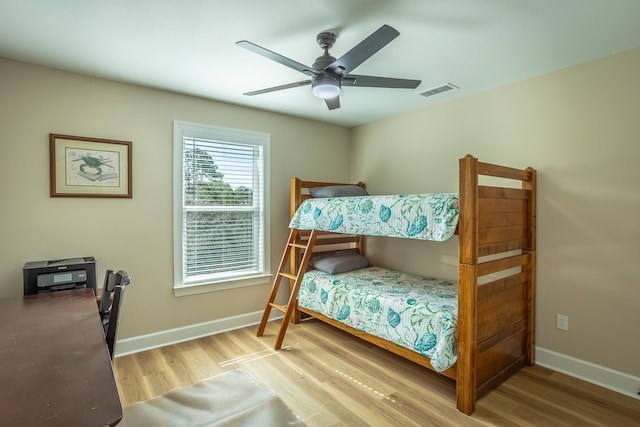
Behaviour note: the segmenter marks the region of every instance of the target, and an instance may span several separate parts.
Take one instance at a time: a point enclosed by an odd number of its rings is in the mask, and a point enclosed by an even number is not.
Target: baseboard
[[[536,347],[536,364],[583,380],[640,400],[640,378],[589,362],[547,349]]]
[[[262,317],[263,311],[259,311],[216,320],[158,332],[125,339],[118,339],[115,353],[115,357],[123,356],[151,349],[165,346],[198,338],[258,324]],[[282,313],[274,311],[269,320],[273,320],[282,318]]]

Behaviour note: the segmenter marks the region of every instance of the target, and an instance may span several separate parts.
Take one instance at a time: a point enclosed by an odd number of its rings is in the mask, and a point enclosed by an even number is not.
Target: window
[[[174,127],[174,289],[177,296],[265,283],[269,280],[268,268],[269,264],[266,224],[267,220],[268,178],[269,135],[246,131],[175,121]]]

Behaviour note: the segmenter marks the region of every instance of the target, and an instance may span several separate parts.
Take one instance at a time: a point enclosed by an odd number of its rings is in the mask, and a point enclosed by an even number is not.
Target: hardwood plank
[[[483,230],[494,227],[513,226],[518,226],[523,227],[525,223],[526,218],[524,214],[517,212],[494,212],[490,213],[484,213],[478,217],[478,226],[479,230]]]
[[[481,229],[478,233],[478,244],[483,245],[493,243],[522,239],[526,237],[526,230],[521,226],[516,225],[514,226],[494,227]]]
[[[262,339],[255,336],[257,325],[141,353],[116,358],[114,362],[119,388],[124,406],[162,394],[170,389],[190,384],[224,371],[242,369],[279,395],[285,403],[311,427],[328,426],[424,426],[431,425],[454,426],[614,426],[638,426],[640,418],[640,401],[541,367],[525,367],[477,401],[475,412],[469,417],[456,410],[454,381],[316,320],[310,320],[289,327],[285,349],[276,351],[271,347],[280,322],[270,322]]]
[[[528,198],[529,194],[526,190],[493,186],[484,186],[480,185],[478,188],[478,193],[480,198],[510,199],[519,199],[523,200]]]
[[[477,317],[477,341],[481,342],[513,324],[526,320],[527,311],[526,290],[526,282],[522,282],[522,274],[518,274],[490,284],[482,285],[479,289],[483,290],[487,289],[485,298],[478,298]],[[493,288],[499,288],[499,291],[495,291],[490,294],[488,290]],[[513,286],[507,287],[502,284],[513,284]]]
[[[147,400],[147,395],[142,388],[143,386],[142,381],[143,375],[139,365],[135,360],[135,355],[127,356],[127,363],[120,364],[120,368],[114,371],[119,388],[120,395],[123,405],[127,402],[133,402]],[[115,362],[123,359],[115,359],[114,362]]]
[[[478,250],[477,252],[479,257],[487,256],[527,248],[529,245],[529,239],[516,239],[518,240],[504,241],[491,243],[482,245],[478,245]]]
[[[507,257],[485,262],[478,264],[477,269],[477,276],[483,276],[495,273],[517,267],[520,267],[526,265],[529,259],[530,255],[525,253],[523,254]]]
[[[483,384],[521,358],[525,353],[525,332],[523,328],[519,330],[507,332],[514,332],[509,336],[501,336],[500,342],[492,342],[490,347],[479,349],[477,361],[478,372],[477,385]]]
[[[512,199],[479,198],[478,203],[478,210],[483,213],[497,212],[512,213],[521,213],[526,211],[527,205],[526,200]]]
[[[498,165],[481,162],[478,162],[478,173],[482,175],[493,176],[517,180],[525,181],[530,179],[530,170],[524,170]]]

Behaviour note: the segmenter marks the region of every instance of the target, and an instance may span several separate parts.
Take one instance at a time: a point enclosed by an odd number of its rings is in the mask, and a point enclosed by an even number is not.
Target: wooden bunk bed
[[[456,233],[459,239],[459,257],[457,303],[457,362],[439,373],[455,380],[457,408],[465,414],[471,414],[475,409],[476,400],[525,365],[534,365],[534,318],[536,246],[536,170],[529,168],[523,170],[480,162],[470,154],[459,160],[459,215]],[[349,235],[313,230],[299,230],[292,227],[265,309],[258,331],[258,336],[263,335],[272,307],[285,313],[274,345],[277,350],[281,347],[288,324],[299,320],[301,313],[314,317],[433,370],[431,359],[413,350],[354,328],[325,315],[298,305],[298,292],[312,257],[327,248],[332,252],[339,245],[349,245],[364,254],[364,237],[360,235]],[[311,197],[307,191],[311,188],[344,184],[300,180],[294,177],[291,182],[291,215],[295,213],[303,201]],[[283,306],[275,302],[281,279],[289,279],[290,291],[288,303]],[[498,185],[479,185],[480,176],[504,178],[519,183],[513,187],[503,187],[502,179]],[[365,188],[363,182],[355,185]]]

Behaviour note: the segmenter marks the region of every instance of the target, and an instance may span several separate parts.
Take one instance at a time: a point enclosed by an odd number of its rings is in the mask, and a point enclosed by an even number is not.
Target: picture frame
[[[132,198],[132,142],[106,139],[54,134],[50,134],[50,197],[87,197],[110,198]]]

